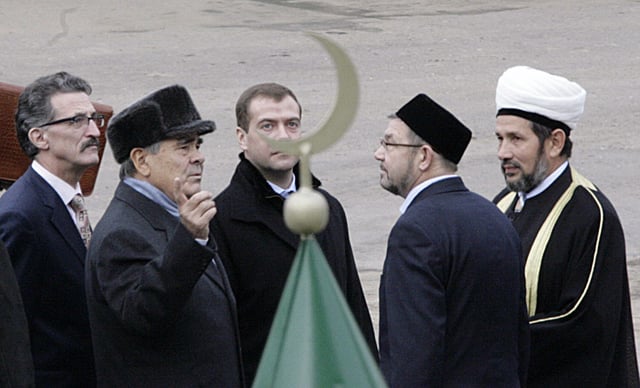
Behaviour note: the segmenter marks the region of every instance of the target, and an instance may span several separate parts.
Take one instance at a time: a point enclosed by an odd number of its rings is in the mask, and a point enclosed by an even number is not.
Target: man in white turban
[[[597,187],[571,167],[569,163],[572,147],[570,136],[583,112],[586,92],[580,85],[565,78],[524,66],[508,68],[499,79],[496,92],[496,135],[499,143],[498,154],[507,187],[494,198],[494,202],[508,215],[520,235],[526,260],[525,277],[531,334],[531,357],[528,374],[528,387],[640,387],[635,350],[623,231],[614,207]]]

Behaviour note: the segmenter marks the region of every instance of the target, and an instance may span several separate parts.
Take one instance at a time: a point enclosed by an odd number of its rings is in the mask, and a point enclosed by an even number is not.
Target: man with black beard
[[[472,137],[471,131],[451,113],[425,94],[418,94],[391,116],[374,156],[379,163],[380,184],[384,189],[405,199],[400,209],[400,214],[389,235],[379,292],[380,308],[379,321],[380,367],[389,387],[519,387],[525,384],[529,350],[528,316],[526,310],[521,242],[511,223],[491,202],[467,189],[457,172],[459,163]]]
[[[625,242],[622,228],[614,207],[598,188],[569,165],[572,147],[570,135],[583,111],[586,93],[579,85],[564,78],[524,66],[517,66],[507,70],[499,79],[496,94],[497,115],[496,134],[499,143],[498,154],[507,186],[493,201],[509,216],[520,235],[526,260],[525,276],[531,335],[531,357],[528,375],[528,387],[639,387],[626,263]]]

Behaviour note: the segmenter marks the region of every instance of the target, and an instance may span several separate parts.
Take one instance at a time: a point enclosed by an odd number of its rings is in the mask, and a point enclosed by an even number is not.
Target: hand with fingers
[[[209,236],[209,224],[211,220],[215,215],[217,211],[212,193],[207,191],[200,191],[188,197],[185,191],[185,180],[177,177],[174,180],[174,197],[179,209],[180,217],[180,221],[195,238],[202,239],[207,239]]]

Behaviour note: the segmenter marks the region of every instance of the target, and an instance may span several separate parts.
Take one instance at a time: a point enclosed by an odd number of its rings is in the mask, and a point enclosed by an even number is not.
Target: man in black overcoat
[[[201,136],[216,129],[213,122],[201,119],[186,89],[177,85],[159,90],[128,107],[111,120],[107,133],[116,161],[121,164],[121,181],[109,206],[95,230],[89,251],[86,275],[87,298],[95,352],[98,385],[106,387],[243,387],[239,340],[234,298],[222,263],[217,256],[215,240],[209,233],[209,224],[216,211],[212,193],[200,190],[204,159],[200,150]]]
[[[242,151],[239,163],[229,185],[215,200],[219,211],[211,224],[219,249],[219,253],[226,267],[237,301],[243,358],[247,384],[253,381],[299,242],[299,236],[288,229],[284,222],[282,211],[286,196],[297,190],[299,182],[296,166],[298,158],[271,150],[267,143],[258,133],[277,139],[295,139],[301,135],[301,107],[292,91],[280,84],[268,83],[252,86],[241,95],[236,105],[237,128],[236,133]],[[330,213],[329,222],[325,230],[315,236],[318,241],[359,327],[373,354],[377,358],[375,336],[352,252],[345,213],[338,200],[320,188],[320,181],[313,177],[313,185],[328,201]]]

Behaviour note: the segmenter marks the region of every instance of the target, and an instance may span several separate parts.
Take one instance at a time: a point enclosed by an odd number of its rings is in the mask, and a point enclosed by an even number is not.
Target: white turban
[[[575,129],[577,122],[583,113],[586,96],[586,91],[578,84],[563,77],[550,74],[546,72],[525,66],[515,66],[506,70],[498,80],[496,92],[496,108],[497,114],[511,114],[518,115],[547,126],[554,122],[564,123],[570,129]],[[537,116],[542,116],[540,120],[536,120]],[[512,113],[520,111],[525,114]],[[525,115],[529,112],[533,115]]]

